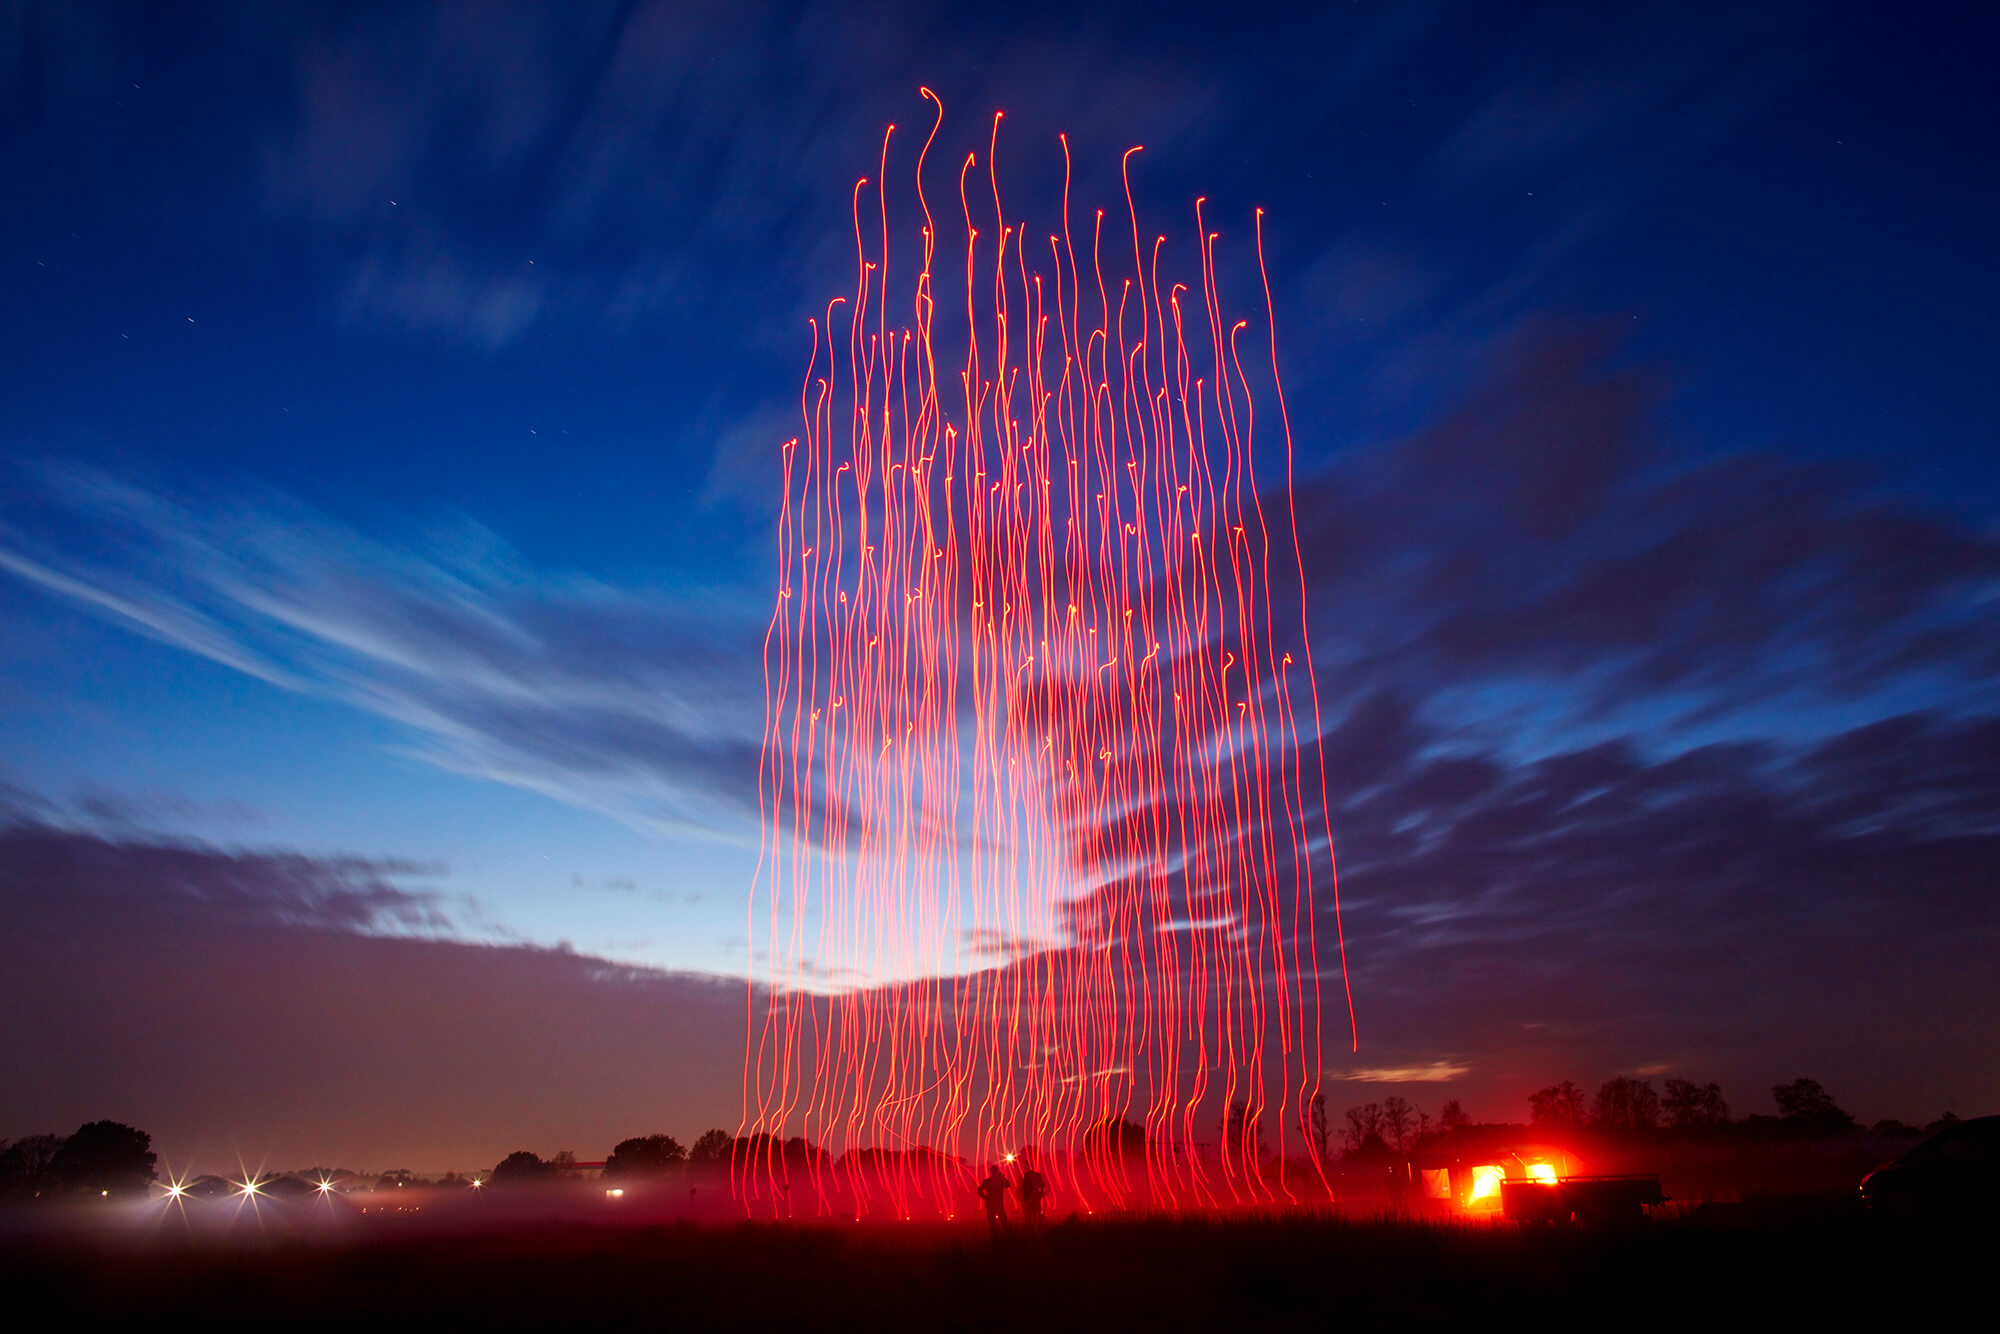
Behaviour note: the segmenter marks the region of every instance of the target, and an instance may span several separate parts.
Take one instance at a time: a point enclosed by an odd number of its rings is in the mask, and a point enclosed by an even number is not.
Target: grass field
[[[390,1216],[329,1239],[251,1229],[196,1237],[173,1229],[18,1228],[0,1242],[0,1305],[41,1317],[40,1327],[132,1326],[183,1316],[214,1324],[249,1321],[274,1326],[624,1327],[739,1330],[1511,1328],[1524,1323],[1556,1329],[1909,1326],[1968,1300],[1989,1311],[1994,1232],[1889,1229],[1851,1211],[1802,1205],[1723,1217],[1667,1219],[1616,1231],[1264,1217],[1209,1220],[1114,1219],[1059,1223],[1037,1234],[989,1237],[982,1225],[821,1225],[518,1221],[480,1228],[413,1228]]]

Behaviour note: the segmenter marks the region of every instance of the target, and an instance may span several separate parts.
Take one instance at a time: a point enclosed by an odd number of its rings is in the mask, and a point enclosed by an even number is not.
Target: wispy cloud
[[[401,725],[412,753],[445,769],[519,786],[654,829],[698,827],[734,835],[754,821],[754,779],[761,700],[739,664],[755,660],[755,627],[723,598],[614,587],[579,575],[532,573],[491,531],[463,518],[408,546],[372,539],[268,490],[196,507],[93,470],[42,469],[34,481],[50,512],[18,515],[0,534],[0,568],[114,622],[284,688],[338,699]]]
[[[71,919],[84,903],[97,915],[112,911],[126,921],[142,920],[162,931],[163,946],[204,928],[272,926],[382,935],[452,936],[460,917],[444,892],[427,886],[445,874],[441,866],[405,859],[310,855],[283,851],[240,852],[143,835],[117,836],[45,822],[0,808],[0,903],[16,930]]]
[[[1472,1066],[1455,1062],[1439,1061],[1424,1064],[1408,1066],[1356,1068],[1332,1075],[1337,1081],[1367,1083],[1436,1083],[1453,1081],[1469,1073]]]
[[[352,275],[341,298],[340,313],[343,324],[432,337],[493,350],[514,343],[530,331],[547,304],[548,272],[539,275],[522,263],[503,273],[474,273],[450,255],[437,255],[393,265],[377,254],[364,261]]]
[[[1958,515],[1914,504],[1859,470],[1754,452],[1699,458],[1662,436],[1657,419],[1663,391],[1650,371],[1617,366],[1618,344],[1607,330],[1530,322],[1490,356],[1484,382],[1429,426],[1385,448],[1354,453],[1302,485],[1300,508],[1320,651],[1335,682],[1357,694],[1378,688],[1429,697],[1462,717],[1513,707],[1517,736],[1543,741],[1549,719],[1658,738],[1728,717],[1736,734],[1839,730],[1859,718],[1900,712],[1920,678],[1927,697],[1978,710],[2000,705],[1992,684],[2000,653],[1989,610],[2000,587],[2000,538]]]
[[[1620,366],[1602,332],[1530,330],[1493,359],[1486,384],[1427,428],[1380,450],[1358,451],[1301,485],[1300,507],[1327,730],[1328,792],[1365,1065],[1340,1078],[1413,1081],[1448,1071],[1474,1089],[1562,1063],[1583,1078],[1658,1061],[1750,1080],[1743,1026],[1887,1097],[1879,1079],[1929,1010],[1991,1003],[1976,957],[2000,937],[1986,872],[2000,845],[2000,630],[1989,613],[2000,581],[2000,538],[1970,517],[1919,503],[1857,471],[1759,453],[1698,457],[1661,435],[1649,375]],[[1114,883],[1064,906],[1079,935],[1125,887]],[[1331,901],[1320,902],[1319,957],[1330,972]],[[1434,1061],[1441,1042],[1465,1059]]]

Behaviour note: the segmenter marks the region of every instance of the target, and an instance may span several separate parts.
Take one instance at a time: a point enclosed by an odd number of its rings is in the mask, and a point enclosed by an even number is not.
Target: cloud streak
[[[273,927],[366,934],[439,936],[455,930],[444,894],[410,886],[442,875],[442,867],[403,859],[311,856],[292,852],[225,852],[198,844],[111,837],[0,811],[0,896],[14,929],[54,929],[69,922],[85,903],[91,913],[114,914],[123,921],[166,931],[168,940],[208,927]]]
[[[1413,1066],[1356,1068],[1331,1076],[1336,1080],[1346,1082],[1403,1084],[1408,1083],[1440,1083],[1455,1080],[1470,1072],[1471,1066],[1459,1063],[1439,1061]]]
[[[1434,424],[1388,448],[1354,454],[1305,484],[1300,503],[1321,653],[1334,680],[1355,694],[1390,684],[1432,698],[1451,692],[1460,712],[1543,709],[1573,726],[1600,725],[1658,737],[1722,724],[1754,732],[1839,727],[1858,712],[1894,713],[1914,681],[1960,708],[1991,710],[2000,702],[1991,685],[2000,650],[1990,611],[2000,587],[2000,539],[1958,517],[1910,504],[1856,470],[1753,453],[1697,457],[1661,438],[1655,424],[1662,391],[1648,372],[1615,366],[1616,347],[1603,330],[1531,324],[1497,354],[1485,383]]]
[[[119,624],[283,688],[337,699],[401,725],[415,754],[442,768],[534,790],[649,829],[737,832],[754,823],[754,782],[761,700],[739,665],[754,658],[757,623],[721,599],[617,589],[586,578],[530,572],[489,530],[463,520],[412,548],[370,539],[280,495],[264,491],[205,508],[186,505],[93,470],[41,469],[35,490],[49,505],[23,511],[0,535],[0,568]]]
[[[1754,1065],[1749,1050],[1782,1047],[1895,1106],[1885,1071],[1918,1080],[1927,1098],[1960,1097],[1938,1079],[1952,1042],[1993,1040],[1994,984],[1979,958],[2000,944],[2000,917],[1986,883],[2000,853],[2000,708],[1992,685],[2000,634],[1989,612],[2000,583],[2000,538],[1955,514],[1913,504],[1858,472],[1759,454],[1695,457],[1658,433],[1653,378],[1620,365],[1602,331],[1531,327],[1495,360],[1489,381],[1432,425],[1392,446],[1348,456],[1306,483],[1300,501],[1327,728],[1329,798],[1367,1067],[1414,1081],[1440,1047],[1465,1055],[1467,1089],[1543,1077],[1553,1060],[1583,1076],[1659,1064],[1755,1084],[1777,1076]],[[1116,884],[1065,908],[1085,932]],[[1952,1039],[1918,1033],[1940,1011],[1965,1016]],[[1334,923],[1322,902],[1321,951]],[[2000,1097],[1993,1074],[1969,1082]]]

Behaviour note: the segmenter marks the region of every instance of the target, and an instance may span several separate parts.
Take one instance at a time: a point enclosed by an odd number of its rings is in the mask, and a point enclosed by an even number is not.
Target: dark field
[[[162,1321],[177,1315],[213,1322],[248,1320],[277,1327],[619,1325],[725,1330],[1505,1328],[1527,1323],[1552,1329],[1902,1327],[1944,1316],[1976,1328],[1989,1320],[1996,1237],[1992,1230],[1889,1228],[1837,1199],[1797,1199],[1604,1231],[1301,1217],[1184,1221],[1129,1219],[1057,1223],[1038,1235],[989,1238],[982,1225],[823,1225],[530,1221],[483,1227],[436,1227],[391,1216],[320,1237],[250,1228],[199,1236],[165,1227],[44,1226],[0,1240],[0,1308],[40,1317],[37,1328]]]

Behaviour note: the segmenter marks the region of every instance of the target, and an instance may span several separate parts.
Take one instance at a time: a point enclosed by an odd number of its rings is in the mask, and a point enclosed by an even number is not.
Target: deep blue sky
[[[214,1056],[212,1015],[123,1084],[78,1070],[78,1043],[131,1041],[131,1008],[205,992],[201,950],[250,929],[380,962],[404,934],[492,946],[401,1040],[434,1059],[510,966],[563,992],[522,1046],[563,1050],[568,1025],[650,1032],[655,1010],[589,961],[736,974],[752,863],[742,753],[758,736],[755,642],[768,609],[775,445],[791,433],[808,314],[848,281],[846,207],[887,123],[925,124],[918,84],[939,90],[968,144],[1005,108],[1002,166],[1030,205],[1074,145],[1080,204],[1110,203],[1126,146],[1149,225],[1185,232],[1197,192],[1243,262],[1250,208],[1262,205],[1311,527],[1313,598],[1364,1049],[1335,1076],[1411,1068],[1452,1075],[1401,1090],[1501,1117],[1539,1083],[1636,1071],[1722,1079],[1744,1109],[1775,1081],[1814,1073],[1866,1116],[1989,1112],[2000,1095],[1995,892],[2000,865],[2000,536],[1995,21],[1980,6],[1332,4],[1291,10],[882,7],[65,5],[0,6],[0,630],[0,773],[13,842],[0,868],[16,945],[83,934],[114,972],[164,895],[187,968],[148,990],[21,983],[7,1010],[43,1032],[1,1080],[0,1136],[119,1114],[215,1155],[219,1104],[239,1145],[470,1162],[510,1135],[589,1136],[733,1119],[730,1031],[688,1039],[725,1056],[604,1085],[590,1108],[535,1111],[488,1089],[489,1125],[465,1129],[453,1104],[372,1121],[296,1072],[259,1115],[157,1071]],[[332,1060],[388,1036],[293,995],[282,968],[256,983],[309,1016],[292,1034]]]

